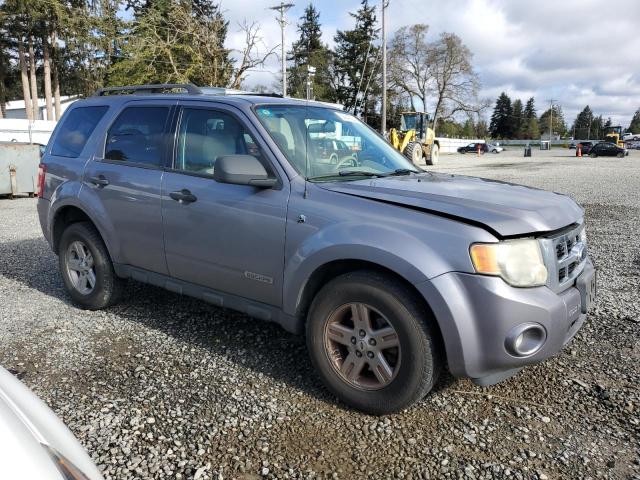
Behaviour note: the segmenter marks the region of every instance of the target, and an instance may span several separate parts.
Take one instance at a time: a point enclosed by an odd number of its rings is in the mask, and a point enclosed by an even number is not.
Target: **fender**
[[[102,207],[102,203],[94,200],[92,192],[82,184],[78,182],[68,182],[61,185],[54,193],[51,198],[51,206],[48,213],[47,227],[53,244],[53,227],[61,210],[66,207],[72,206],[84,212],[95,225],[102,238],[113,261],[117,263],[119,258],[119,244],[117,240],[117,236],[108,232],[115,232],[113,225],[108,216]]]
[[[308,280],[319,267],[337,260],[357,260],[369,262],[383,267],[394,272],[414,285],[425,281],[432,277],[453,269],[445,260],[446,256],[434,252],[424,241],[400,230],[381,225],[357,222],[359,223],[340,223],[320,230],[308,237],[293,251],[287,255],[284,273],[283,292],[283,310],[286,314],[295,315],[301,297]]]

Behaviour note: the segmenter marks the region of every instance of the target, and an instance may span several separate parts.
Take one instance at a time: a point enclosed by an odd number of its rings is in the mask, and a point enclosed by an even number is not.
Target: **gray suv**
[[[189,85],[154,85],[103,90],[69,108],[59,123],[43,157],[39,180],[39,217],[44,234],[58,258],[62,279],[72,299],[86,309],[103,309],[115,304],[130,278],[282,325],[285,330],[306,335],[309,356],[326,387],[344,402],[368,413],[383,414],[406,408],[429,392],[446,366],[455,377],[468,377],[481,386],[494,384],[559,352],[582,326],[595,291],[595,270],[587,254],[583,210],[567,196],[508,183],[422,171],[391,147],[382,137],[350,114],[326,104],[260,95],[221,94]],[[340,140],[353,147],[353,154],[330,163],[311,146],[324,139]]]

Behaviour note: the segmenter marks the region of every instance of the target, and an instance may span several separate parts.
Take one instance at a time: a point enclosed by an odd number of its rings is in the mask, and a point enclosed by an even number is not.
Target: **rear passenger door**
[[[125,105],[107,130],[100,148],[85,170],[84,181],[89,195],[93,196],[93,204],[98,213],[106,221],[115,241],[111,245],[115,263],[126,264],[154,272],[167,274],[162,233],[161,200],[161,182],[168,143],[166,136],[175,102],[161,101],[133,101]]]
[[[266,147],[241,112],[223,105],[212,108],[210,104],[189,104],[185,102],[178,117],[172,169],[166,172],[163,179],[162,212],[167,263],[171,277],[275,306],[280,306],[283,274],[286,211],[289,194],[289,183],[280,181],[276,188],[263,189],[252,186],[218,183],[213,178],[216,161],[222,155],[247,154],[256,156],[271,175],[281,179],[286,178],[278,165],[270,160]],[[187,201],[179,201],[176,194],[189,196]]]

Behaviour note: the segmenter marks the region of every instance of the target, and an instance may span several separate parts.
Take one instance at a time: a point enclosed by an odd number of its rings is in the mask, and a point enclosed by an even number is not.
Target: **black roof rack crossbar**
[[[102,96],[124,94],[135,94],[140,93],[144,94],[165,93],[176,93],[169,91],[182,89],[189,94],[201,94],[203,93],[200,88],[192,84],[151,84],[149,85],[145,85],[127,86],[103,88],[96,91],[93,96]]]

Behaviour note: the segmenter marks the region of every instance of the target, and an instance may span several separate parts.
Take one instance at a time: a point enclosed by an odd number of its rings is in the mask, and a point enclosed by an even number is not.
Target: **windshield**
[[[317,181],[353,180],[360,176],[383,176],[400,172],[419,171],[415,166],[368,126],[353,116],[344,112],[322,107],[297,105],[290,106],[259,106],[256,111],[258,117],[291,165],[308,180]]]

